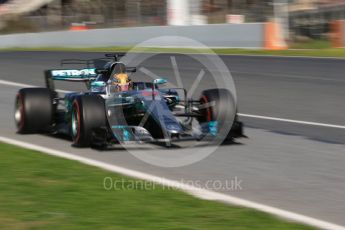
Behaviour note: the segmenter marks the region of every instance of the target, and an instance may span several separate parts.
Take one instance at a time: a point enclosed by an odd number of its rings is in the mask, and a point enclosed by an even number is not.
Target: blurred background
[[[333,21],[345,18],[345,0],[229,0],[105,0],[0,0],[0,33],[31,32],[47,31],[68,29],[73,25],[85,25],[89,28],[127,27],[138,26],[179,25],[193,25],[227,23],[265,22],[276,19],[283,25],[285,35],[290,39],[325,39],[329,35]]]
[[[177,25],[200,25],[211,24],[267,22],[274,21],[279,24],[284,38],[289,42],[315,40],[331,40],[334,23],[338,20],[345,19],[345,0],[228,0],[109,0],[0,0],[0,34],[49,31],[74,29],[78,30],[82,29],[148,26]]]

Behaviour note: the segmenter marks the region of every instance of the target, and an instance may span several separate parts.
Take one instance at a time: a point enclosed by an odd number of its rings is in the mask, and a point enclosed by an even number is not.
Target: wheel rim
[[[76,138],[78,135],[79,124],[78,119],[78,115],[76,110],[74,109],[73,108],[72,118],[72,122],[71,120],[72,126],[72,133],[73,139],[77,139]]]
[[[71,131],[72,139],[74,143],[75,144],[77,144],[79,142],[81,130],[80,117],[80,110],[79,105],[77,101],[74,101],[73,104],[72,108],[71,126]]]
[[[205,110],[206,122],[210,122],[212,120],[211,109],[212,108],[209,107],[205,108]],[[201,104],[205,104],[209,103],[208,99],[206,98],[208,97],[202,96],[200,102],[201,100]]]
[[[20,95],[17,95],[16,102],[14,117],[15,119],[16,127],[20,130],[22,129],[24,120],[23,121],[24,117],[23,110],[24,112],[23,103],[23,102]]]

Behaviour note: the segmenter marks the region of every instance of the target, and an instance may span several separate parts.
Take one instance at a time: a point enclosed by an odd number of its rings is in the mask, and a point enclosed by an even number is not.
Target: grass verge
[[[324,40],[316,40],[310,39],[312,40],[301,41],[290,44],[290,48],[293,49],[331,49],[332,47],[332,45],[330,41],[328,40],[322,39]]]
[[[328,45],[321,42],[320,43],[316,42],[316,44],[312,43],[306,47],[320,47],[321,44],[321,48],[302,48],[306,45],[297,44],[293,45],[292,49],[286,50],[281,50],[273,51],[267,50],[245,49],[238,49],[228,48],[216,49],[212,49],[212,53],[213,52],[219,55],[225,54],[226,55],[262,55],[285,56],[298,56],[321,57],[328,57],[345,58],[345,49],[339,48],[330,48]],[[16,48],[4,49],[0,50],[1,51],[54,51],[87,52],[126,52],[132,49],[130,47],[107,47],[85,48],[75,48],[57,47],[35,48],[24,48],[18,47]],[[167,53],[201,53],[208,54],[211,52],[208,50],[201,49],[181,48],[156,48],[137,48],[131,51],[140,52]]]
[[[11,145],[0,143],[0,182],[1,186],[0,193],[0,229],[242,229],[309,229],[311,228],[295,223],[291,223],[261,212],[245,208],[230,206],[215,202],[200,200],[177,190],[165,189],[157,185],[152,189],[148,190],[140,186],[135,186],[131,189],[105,190],[103,184],[104,177],[110,177],[115,181],[125,181],[130,184],[133,179],[68,160],[50,156],[38,152],[16,147]]]

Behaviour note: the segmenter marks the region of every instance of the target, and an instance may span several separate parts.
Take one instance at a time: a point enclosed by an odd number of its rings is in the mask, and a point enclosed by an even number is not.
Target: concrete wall
[[[253,48],[263,48],[264,44],[264,23],[247,23],[245,24],[221,24],[211,25],[189,26],[166,26],[144,27],[100,29],[81,31],[63,31],[39,33],[18,34],[4,35],[0,36],[0,48],[19,47],[96,47],[117,46],[132,46],[149,39],[162,36],[180,36],[189,38],[200,42],[209,47]],[[170,38],[163,41],[157,42],[151,46],[164,47],[187,47],[191,44],[185,44]]]

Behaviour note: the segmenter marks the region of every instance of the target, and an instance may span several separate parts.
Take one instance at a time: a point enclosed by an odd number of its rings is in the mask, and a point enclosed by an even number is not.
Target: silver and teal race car
[[[227,140],[242,136],[242,123],[238,121],[236,115],[237,109],[231,92],[226,89],[211,89],[203,91],[198,99],[187,98],[187,90],[182,88],[161,88],[167,81],[161,77],[150,82],[132,81],[127,75],[136,72],[136,67],[128,67],[119,60],[124,54],[116,53],[114,54],[106,54],[106,58],[94,60],[63,60],[62,64],[84,63],[88,66],[83,69],[61,69],[45,71],[46,88],[24,88],[19,90],[15,102],[15,120],[18,134],[31,133],[40,133],[63,134],[71,137],[74,146],[84,147],[93,146],[100,146],[105,147],[116,143],[133,142],[164,142],[168,143],[184,140]],[[59,95],[54,86],[54,82],[59,80],[66,81],[85,82],[88,90],[84,92],[72,92]],[[103,59],[104,65],[96,66],[95,62]]]

